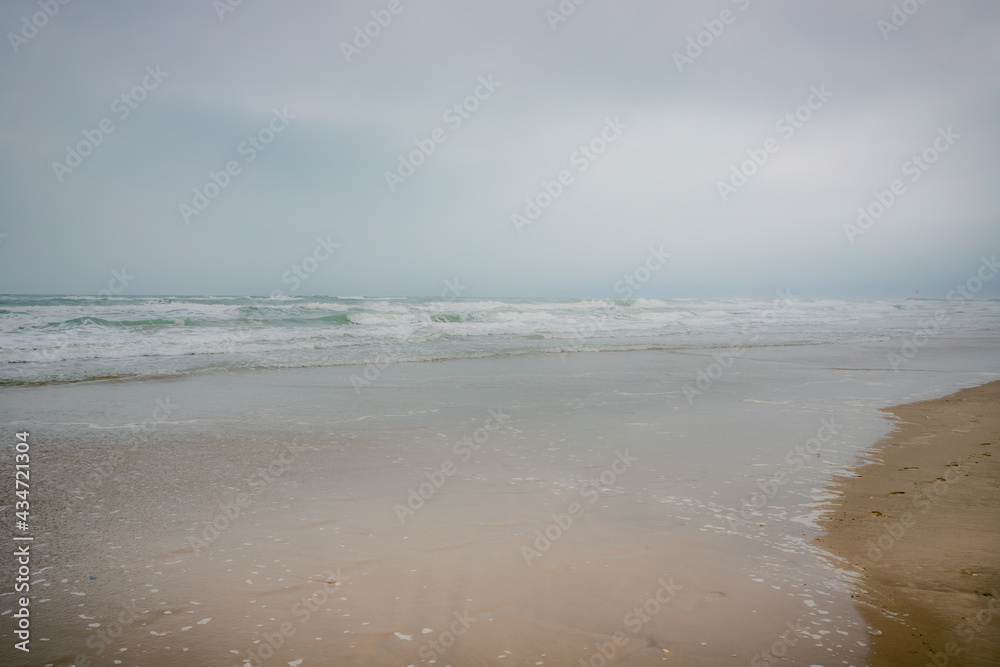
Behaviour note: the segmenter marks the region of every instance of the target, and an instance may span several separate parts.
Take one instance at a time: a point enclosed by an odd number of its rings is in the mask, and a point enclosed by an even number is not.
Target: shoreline
[[[1000,665],[1000,382],[996,381],[939,398],[882,409],[895,420],[895,429],[869,451],[852,476],[834,482],[833,487],[839,498],[832,501],[831,514],[820,523],[829,531],[816,542],[840,558],[838,566],[862,575],[862,586],[857,598],[858,609],[873,630],[869,664],[875,667],[886,665]]]

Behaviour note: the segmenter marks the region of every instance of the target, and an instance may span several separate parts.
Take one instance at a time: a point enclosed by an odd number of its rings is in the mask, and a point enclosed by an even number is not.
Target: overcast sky
[[[147,2],[11,0],[0,5],[2,110],[0,137],[0,293],[98,293],[125,267],[123,294],[230,294],[437,295],[457,277],[463,296],[615,296],[614,284],[647,262],[650,245],[672,255],[642,288],[642,297],[767,296],[786,286],[799,296],[882,297],[941,296],[1000,249],[1000,4],[992,0],[907,0],[862,0],[615,1],[423,0],[326,2],[242,0]],[[412,171],[399,163],[419,148],[435,148]],[[989,283],[979,296],[1000,296],[1000,280]],[[882,216],[858,225],[859,206]],[[536,217],[526,198],[547,206]]]

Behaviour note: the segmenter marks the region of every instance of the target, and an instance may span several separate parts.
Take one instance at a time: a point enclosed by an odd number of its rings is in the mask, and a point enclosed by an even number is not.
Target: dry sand
[[[864,590],[857,600],[868,623],[882,634],[873,637],[870,665],[1000,665],[1000,382],[994,382],[940,398],[886,409],[897,421],[897,428],[872,453],[870,462],[857,470],[858,475],[839,484],[842,495],[826,525],[830,533],[819,539],[820,545],[846,560],[841,564],[864,574]]]

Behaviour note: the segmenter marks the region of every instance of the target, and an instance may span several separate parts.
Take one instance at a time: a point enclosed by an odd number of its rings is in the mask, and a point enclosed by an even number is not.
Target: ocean
[[[996,331],[1000,322],[1000,301],[887,300],[863,301],[801,299],[779,290],[773,300],[549,299],[409,298],[351,297],[0,296],[0,384],[30,384],[112,378],[176,375],[215,370],[297,368],[502,357],[527,354],[638,350],[681,350],[731,347],[810,346],[900,340],[917,337],[917,342],[942,334]]]

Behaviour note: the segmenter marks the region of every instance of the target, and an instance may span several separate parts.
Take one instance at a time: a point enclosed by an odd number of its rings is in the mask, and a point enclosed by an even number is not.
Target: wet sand
[[[749,353],[692,404],[682,391],[712,354],[652,352],[554,355],[389,366],[372,385],[356,393],[349,379],[355,367],[197,374],[183,377],[5,389],[0,401],[14,428],[31,431],[34,533],[32,654],[26,657],[0,645],[0,662],[13,665],[225,666],[396,665],[749,665],[780,654],[788,665],[866,665],[871,633],[851,598],[853,580],[812,543],[829,481],[888,430],[873,406],[972,382],[981,354],[921,358],[959,371],[897,374],[873,368],[887,348],[786,348]],[[734,522],[742,502],[781,474],[765,505]],[[828,422],[838,430],[817,455],[796,454]],[[9,562],[3,563],[3,592],[10,591]],[[410,494],[423,488],[423,503]]]
[[[940,398],[886,409],[898,427],[870,454],[871,462],[857,470],[857,476],[837,485],[842,495],[830,519],[823,524],[831,531],[817,541],[844,559],[843,566],[864,573],[864,585],[858,603],[868,623],[882,634],[873,637],[869,661],[875,667],[895,665],[1000,665],[1000,382],[994,382]]]

